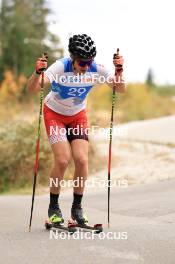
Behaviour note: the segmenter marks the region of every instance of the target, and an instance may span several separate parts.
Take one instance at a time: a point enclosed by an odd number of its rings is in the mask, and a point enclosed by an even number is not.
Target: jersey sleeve
[[[64,64],[59,60],[58,60],[55,62],[50,66],[48,68],[45,72],[46,78],[47,76],[51,84],[54,81],[56,81],[58,76],[60,76],[64,71]]]
[[[110,79],[113,78],[113,74],[105,67],[101,64],[97,64],[97,72],[99,76],[103,76],[104,77],[106,81],[104,82],[107,82],[109,78]]]

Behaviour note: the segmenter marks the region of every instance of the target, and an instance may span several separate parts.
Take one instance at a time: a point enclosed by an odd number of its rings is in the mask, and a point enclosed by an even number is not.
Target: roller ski
[[[52,229],[56,229],[63,230],[68,232],[73,233],[77,231],[75,224],[72,221],[72,223],[69,221],[67,226],[64,225],[64,220],[61,211],[61,210],[58,205],[56,208],[49,208],[48,211],[48,218],[45,222],[45,228],[48,230]]]
[[[83,231],[93,231],[97,234],[103,231],[103,229],[102,224],[95,224],[94,226],[88,225],[88,221],[87,217],[83,214],[83,210],[81,205],[72,205],[71,214],[71,219],[69,220],[69,224],[73,224],[76,227]]]

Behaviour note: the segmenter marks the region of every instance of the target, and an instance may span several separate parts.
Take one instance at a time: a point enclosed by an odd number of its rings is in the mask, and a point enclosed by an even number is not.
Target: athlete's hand
[[[115,67],[117,73],[120,74],[121,74],[123,70],[123,66],[124,62],[123,56],[117,55],[115,57],[114,55],[113,63]]]
[[[44,58],[38,58],[35,65],[35,70],[37,74],[41,74],[45,69],[46,71],[47,65],[47,58],[46,57]]]
[[[123,67],[124,61],[123,56],[117,55],[119,56],[115,56],[117,57],[113,59],[113,63],[116,68],[118,65],[122,65]]]

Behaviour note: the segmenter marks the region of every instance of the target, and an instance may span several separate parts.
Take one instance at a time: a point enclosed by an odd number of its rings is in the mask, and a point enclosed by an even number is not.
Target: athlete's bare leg
[[[52,145],[51,145],[54,156],[54,163],[50,176],[50,178],[52,178],[54,182],[59,182],[63,179],[65,171],[67,167],[70,160],[71,155],[71,151],[69,142],[67,141],[61,141]],[[56,187],[55,188],[53,183],[52,182],[52,187],[50,187],[50,192],[54,194],[58,194],[60,191],[60,186]]]
[[[81,139],[74,139],[71,143],[72,154],[75,165],[74,180],[76,180],[79,182],[78,187],[74,187],[74,193],[79,194],[83,194],[84,188],[84,184],[86,180],[87,179],[88,171],[88,145],[89,145],[88,141]],[[82,182],[83,184],[81,184]]]

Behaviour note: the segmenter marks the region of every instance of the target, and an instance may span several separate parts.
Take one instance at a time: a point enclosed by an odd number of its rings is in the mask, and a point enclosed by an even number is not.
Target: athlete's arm
[[[105,82],[109,87],[113,89],[113,87],[115,87],[116,92],[121,93],[125,93],[126,91],[126,86],[124,80],[122,76],[122,73],[120,73],[120,78],[117,77],[112,75],[110,71],[106,69],[103,65],[99,64],[97,64],[97,71],[99,75],[99,76],[103,76],[105,78]]]
[[[27,86],[30,92],[38,92],[40,90],[41,86],[41,75],[39,75],[34,72],[29,79],[27,83]],[[44,87],[48,86],[50,83],[50,82],[47,76],[44,76]]]
[[[113,78],[112,76],[109,80],[109,82],[107,82],[108,86],[112,88],[112,89],[115,88],[115,91],[119,93],[125,93],[127,89],[126,90],[126,85],[124,80],[123,80],[121,75],[119,79],[118,77],[118,81],[115,75]]]

